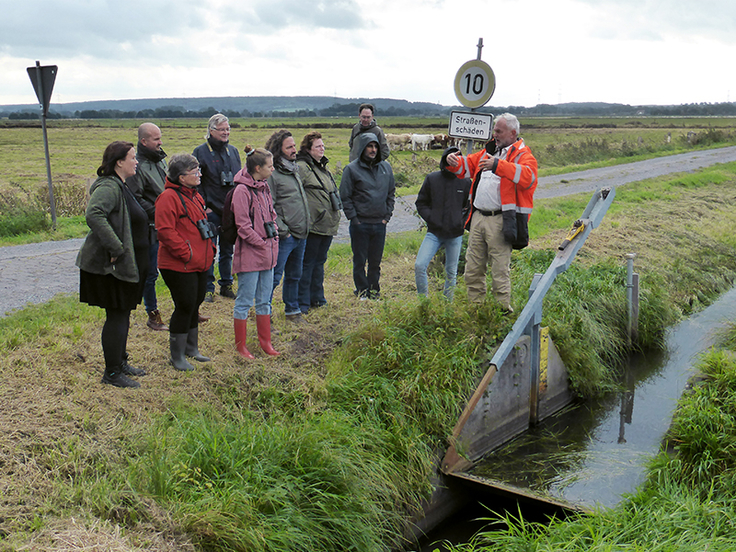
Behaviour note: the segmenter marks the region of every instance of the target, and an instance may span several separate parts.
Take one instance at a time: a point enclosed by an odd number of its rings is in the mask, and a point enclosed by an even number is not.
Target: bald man
[[[157,257],[159,244],[155,232],[155,203],[157,198],[164,189],[167,166],[165,159],[166,155],[162,148],[162,136],[160,128],[155,124],[148,122],[140,125],[138,129],[138,139],[136,156],[138,163],[135,175],[127,179],[126,183],[148,215],[151,232],[151,243],[149,251],[149,271],[144,287],[144,303],[148,316],[147,326],[152,330],[161,331],[168,331],[168,327],[163,322],[157,304],[155,286],[158,275],[157,264]]]

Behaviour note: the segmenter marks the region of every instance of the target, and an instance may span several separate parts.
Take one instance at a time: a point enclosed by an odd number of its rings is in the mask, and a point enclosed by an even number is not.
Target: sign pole
[[[477,60],[480,61],[482,57],[483,42],[483,38],[481,36],[477,45]],[[469,140],[466,144],[466,153],[465,151],[466,158],[474,149],[474,141]],[[475,113],[477,108],[471,108],[471,113]]]
[[[41,119],[44,143],[48,185],[49,193],[50,209],[52,221],[52,229],[56,231],[57,222],[56,211],[51,174],[50,159],[46,122],[46,116],[48,107],[45,103],[44,86],[41,69],[40,62],[36,60],[36,73],[38,88],[38,95],[41,100],[40,106],[41,112]]]

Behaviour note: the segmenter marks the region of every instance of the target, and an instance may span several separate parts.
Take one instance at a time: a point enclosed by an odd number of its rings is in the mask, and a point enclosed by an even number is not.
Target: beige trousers
[[[504,240],[502,229],[503,218],[501,214],[494,216],[485,216],[476,210],[472,215],[470,231],[466,253],[465,280],[469,302],[482,302],[486,295],[486,273],[488,262],[491,262],[492,292],[494,297],[504,309],[509,309],[511,296],[510,273],[511,245]]]

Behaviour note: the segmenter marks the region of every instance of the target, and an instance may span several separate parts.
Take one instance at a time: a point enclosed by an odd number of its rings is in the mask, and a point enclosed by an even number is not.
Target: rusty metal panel
[[[511,353],[498,371],[494,365],[491,366],[473,395],[454,430],[450,446],[442,463],[442,471],[447,474],[460,469],[465,469],[490,451],[526,430],[529,424],[530,376],[530,337],[524,336],[518,340]]]

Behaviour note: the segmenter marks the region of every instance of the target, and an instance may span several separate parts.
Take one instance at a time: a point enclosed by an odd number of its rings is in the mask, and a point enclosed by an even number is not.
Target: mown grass
[[[134,363],[149,368],[141,389],[129,394],[99,385],[101,310],[82,306],[69,296],[0,320],[1,423],[7,430],[0,438],[0,526],[9,548],[32,542],[42,549],[60,533],[58,520],[83,519],[88,533],[107,535],[121,527],[130,549],[283,550],[287,541],[291,550],[386,550],[403,542],[405,524],[430,490],[434,462],[494,348],[511,325],[494,304],[468,305],[461,281],[454,304],[447,304],[438,293],[424,301],[416,297],[411,272],[421,233],[390,237],[383,265],[381,303],[354,301],[351,290],[349,245],[337,244],[331,249],[326,286],[330,305],[313,313],[299,330],[286,325],[277,299],[275,344],[283,356],[244,363],[232,345],[231,303],[220,301],[204,308],[214,318],[202,327],[201,349],[214,359],[191,374],[175,374],[167,365],[167,336],[146,329],[144,313],[135,311],[129,341]],[[736,166],[725,166],[625,187],[602,225],[592,233],[573,268],[559,277],[545,304],[544,318],[579,391],[588,394],[609,390],[617,379],[615,361],[624,349],[624,254],[634,250],[642,283],[642,323],[638,348],[657,345],[667,324],[682,314],[701,307],[732,284],[736,256],[733,237],[722,229],[733,227],[735,214],[731,208]],[[553,252],[590,197],[583,196],[539,202],[548,227],[533,226],[532,246],[513,256],[513,305],[522,308],[533,273],[545,271]],[[687,268],[675,261],[694,257],[700,260],[689,282]],[[171,312],[170,297],[160,282],[159,301],[163,312]],[[439,292],[440,280],[432,278],[433,291]]]

